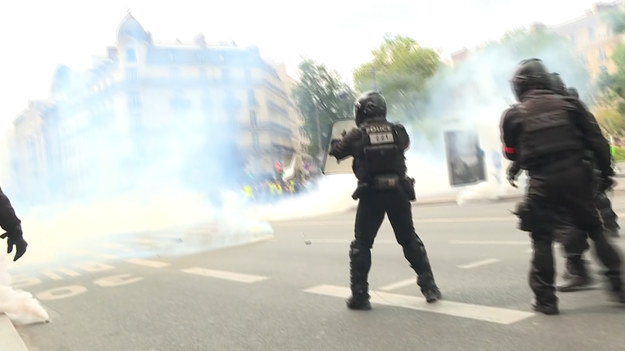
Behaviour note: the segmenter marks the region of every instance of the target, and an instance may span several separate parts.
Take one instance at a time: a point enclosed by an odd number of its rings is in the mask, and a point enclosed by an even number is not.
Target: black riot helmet
[[[551,90],[557,94],[562,95],[568,95],[567,89],[565,84],[560,75],[559,74],[554,72],[550,74],[550,80]]]
[[[575,98],[579,98],[579,94],[578,90],[574,87],[569,87],[565,90],[567,90],[567,95],[568,95]]]
[[[356,125],[360,126],[365,120],[377,117],[385,118],[387,113],[386,100],[382,94],[376,91],[369,91],[360,96],[356,101],[354,105],[354,112]]]
[[[550,78],[546,68],[540,59],[536,58],[532,58],[521,61],[511,80],[513,91],[518,101],[521,101],[521,97],[528,91],[534,89],[550,89]]]

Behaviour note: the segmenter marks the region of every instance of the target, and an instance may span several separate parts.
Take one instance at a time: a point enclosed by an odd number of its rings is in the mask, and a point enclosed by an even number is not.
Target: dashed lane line
[[[183,269],[182,272],[215,278],[228,280],[245,283],[252,283],[268,279],[267,277],[263,276],[244,274],[233,272],[228,271],[214,270],[198,267],[193,267],[191,268]]]
[[[152,260],[137,258],[131,258],[133,259],[129,259],[125,260],[126,262],[138,265],[150,267],[155,268],[160,268],[170,266],[171,264],[167,262]]]
[[[490,264],[502,261],[500,259],[490,258],[487,259],[481,260],[457,266],[459,267],[457,268],[466,269],[470,269]]]
[[[412,278],[404,280],[398,282],[386,285],[379,288],[381,290],[387,291],[392,290],[416,284],[416,278]]]
[[[471,319],[494,323],[507,325],[515,323],[535,315],[534,313],[530,312],[480,305],[441,300],[431,304],[427,303],[424,298],[419,297],[395,294],[378,291],[370,291],[371,302],[375,304],[399,307]],[[327,285],[320,285],[304,290],[304,292],[321,295],[344,298],[350,295],[350,289],[346,287]]]
[[[519,220],[514,216],[493,216],[489,217],[444,217],[422,218],[413,218],[413,223],[459,223],[482,222],[513,222]],[[303,221],[289,221],[279,222],[281,221],[270,222],[272,226],[280,227],[285,226],[299,226],[303,227],[314,226],[345,225],[353,225],[354,220],[352,218],[344,220],[335,220]]]
[[[519,246],[523,245],[527,246],[531,244],[529,240],[523,241],[509,241],[487,240],[450,240],[449,243],[456,245],[519,245]]]

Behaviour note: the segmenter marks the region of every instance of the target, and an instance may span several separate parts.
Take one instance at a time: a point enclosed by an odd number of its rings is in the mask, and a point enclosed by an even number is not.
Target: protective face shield
[[[550,89],[550,82],[549,75],[546,68],[540,59],[536,58],[532,58],[521,61],[511,80],[512,89],[518,102],[521,101],[521,96],[531,89],[537,89],[539,88]]]
[[[550,74],[550,76],[551,90],[557,94],[562,95],[568,95],[567,91],[566,86],[561,77],[559,74],[554,72]]]
[[[379,92],[371,91],[360,96],[356,101],[354,105],[354,111],[356,123],[359,127],[365,120],[376,117],[381,117],[385,118],[387,110],[385,98]]]

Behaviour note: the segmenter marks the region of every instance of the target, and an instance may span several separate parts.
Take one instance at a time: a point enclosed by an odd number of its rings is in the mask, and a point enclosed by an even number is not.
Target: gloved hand
[[[612,190],[613,188],[616,184],[615,180],[611,177],[603,177],[599,185],[599,191],[602,192],[606,192]]]
[[[340,139],[332,139],[330,142],[329,155],[334,157],[333,152],[332,152],[336,144],[338,144],[340,141]]]
[[[1,239],[7,238],[7,253],[11,253],[13,249],[15,245],[16,249],[15,255],[13,261],[17,261],[26,251],[27,243],[23,238],[21,231],[17,231],[10,234],[6,232],[0,236]]]

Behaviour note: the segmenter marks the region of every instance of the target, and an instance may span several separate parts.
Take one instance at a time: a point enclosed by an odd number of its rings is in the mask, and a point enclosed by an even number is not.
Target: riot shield
[[[325,150],[322,171],[322,173],[326,175],[333,174],[352,173],[352,161],[353,157],[350,156],[339,161],[334,157],[328,155],[332,139],[342,139],[343,135],[351,130],[351,129],[356,128],[355,120],[350,119],[348,120],[337,120],[332,126],[331,135],[328,141],[328,144]]]
[[[486,175],[484,157],[484,153],[479,144],[478,132],[470,130],[452,130],[444,132],[444,136],[449,178],[449,182],[451,186],[459,186],[473,184],[486,180]]]

